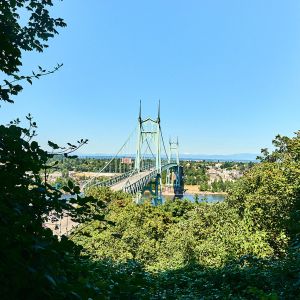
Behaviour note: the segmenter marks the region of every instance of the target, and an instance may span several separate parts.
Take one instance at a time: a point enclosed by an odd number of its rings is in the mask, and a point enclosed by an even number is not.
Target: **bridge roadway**
[[[155,169],[156,168],[152,168],[152,169],[142,171],[124,179],[118,182],[111,186],[109,187],[114,191],[126,190],[124,188],[135,184],[143,178],[144,178],[152,173]]]
[[[130,176],[126,176],[125,178],[120,178],[120,180],[117,180],[111,184],[107,185],[114,191],[118,191],[122,190],[126,192],[131,194],[135,194],[140,191],[141,191],[144,186],[148,183],[150,179],[155,177],[157,175],[157,171],[156,168],[150,168],[152,169],[143,170],[139,172],[134,173]],[[168,163],[164,165],[163,165],[160,171],[164,171],[170,168],[178,165],[175,163]]]

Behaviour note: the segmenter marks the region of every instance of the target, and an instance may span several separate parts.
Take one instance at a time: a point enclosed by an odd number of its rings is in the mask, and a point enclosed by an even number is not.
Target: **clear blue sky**
[[[156,116],[158,98],[161,99],[161,109],[162,125],[165,137],[178,135],[182,153],[228,154],[245,152],[258,153],[262,147],[270,147],[271,141],[276,134],[292,135],[300,126],[300,1],[264,0],[160,1],[131,1],[68,0],[55,2],[54,14],[64,18],[68,24],[50,43],[50,48],[43,53],[27,53],[24,57],[24,71],[34,70],[38,64],[48,68],[63,61],[64,67],[59,72],[26,86],[13,105],[5,104],[0,108],[1,124],[17,117],[23,118],[30,111],[39,125],[39,140],[44,146],[48,139],[60,143],[75,141],[79,138],[88,138],[91,142],[80,152],[85,153],[111,153],[118,149],[137,123],[139,98],[143,100],[144,115]]]

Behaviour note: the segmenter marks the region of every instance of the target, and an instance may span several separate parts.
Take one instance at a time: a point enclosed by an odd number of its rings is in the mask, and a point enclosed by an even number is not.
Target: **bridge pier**
[[[180,200],[183,196],[184,192],[184,176],[183,167],[178,165],[175,172],[176,176],[176,180],[175,178],[173,185],[174,193],[174,198],[179,198]]]
[[[162,196],[161,179],[161,175],[159,174],[155,174],[157,175],[153,178],[152,178],[142,187],[141,191],[137,193],[136,201],[139,205],[140,204],[144,203],[145,201],[149,201],[153,203],[155,206],[161,204],[162,204]]]

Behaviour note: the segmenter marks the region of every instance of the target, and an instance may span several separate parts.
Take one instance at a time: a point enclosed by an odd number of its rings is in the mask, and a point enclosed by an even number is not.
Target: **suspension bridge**
[[[169,140],[168,147],[166,147],[162,131],[160,119],[160,104],[158,107],[157,119],[147,118],[142,120],[141,102],[140,104],[138,123],[137,128],[132,132],[119,150],[106,164],[98,173],[98,176],[86,182],[82,188],[83,193],[90,187],[98,186],[109,187],[114,191],[123,191],[134,195],[137,203],[143,202],[145,198],[150,199],[154,205],[162,203],[162,176],[168,192],[173,192],[175,197],[182,198],[184,193],[183,170],[179,160],[179,144],[178,139],[174,141]],[[69,214],[65,213],[57,218],[50,216],[48,221],[44,225],[52,230],[56,234],[60,236],[68,233],[72,228],[78,225],[70,219]],[[111,178],[102,181],[104,173],[114,174]],[[131,149],[135,149],[135,155],[129,155]]]
[[[99,172],[99,176],[90,180],[84,185],[83,190],[93,186],[104,186],[109,187],[115,191],[123,191],[136,196],[137,201],[144,197],[148,197],[154,200],[155,204],[160,203],[162,199],[162,177],[164,173],[165,187],[170,193],[173,189],[174,197],[182,198],[184,190],[183,179],[183,169],[180,165],[179,156],[179,148],[178,137],[175,142],[170,140],[167,148],[166,146],[161,128],[160,109],[160,102],[156,119],[150,117],[143,119],[142,112],[141,101],[140,103],[139,114],[137,128],[132,132],[119,150]],[[115,173],[113,177],[107,180],[100,180],[102,174],[107,172]],[[134,143],[135,155],[128,154],[132,148],[132,143]]]

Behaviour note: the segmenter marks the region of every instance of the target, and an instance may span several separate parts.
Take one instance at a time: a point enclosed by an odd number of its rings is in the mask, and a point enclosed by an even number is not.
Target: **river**
[[[226,196],[223,194],[197,194],[198,196],[198,201],[201,202],[207,202],[211,203],[220,202],[224,201]],[[190,194],[184,194],[183,198],[181,199],[186,199],[192,202],[195,202],[196,198],[196,195]],[[166,196],[163,198],[171,198],[171,196]]]

